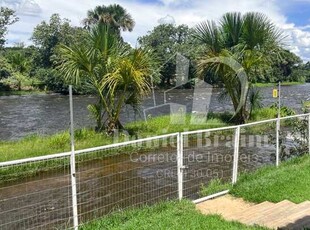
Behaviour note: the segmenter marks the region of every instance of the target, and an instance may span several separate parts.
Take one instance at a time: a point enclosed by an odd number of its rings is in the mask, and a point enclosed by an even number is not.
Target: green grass
[[[12,90],[10,91],[0,91],[0,96],[4,96],[17,95],[21,96],[24,95],[42,94],[46,94],[46,92],[45,91],[35,90],[22,90],[20,91],[16,90]]]
[[[0,142],[0,162],[20,159],[32,157],[43,156],[45,155],[63,152],[70,151],[70,137],[69,132],[62,132],[57,134],[49,136],[42,136],[34,135],[30,136],[18,141],[10,141]],[[112,138],[106,136],[106,135],[92,131],[92,130],[83,129],[76,132],[76,141],[75,145],[76,149],[81,149],[89,147],[93,147],[101,145],[105,145],[112,142]]]
[[[275,202],[279,202],[285,199],[287,199],[293,202],[298,203],[308,200],[310,200],[310,157],[305,155],[304,157],[296,158],[282,164],[277,168],[270,166],[258,170],[253,173],[243,174],[239,177],[236,185],[231,189],[230,193],[235,196],[244,198],[246,200],[257,203],[265,201]]]
[[[189,114],[186,118],[186,123],[181,125],[171,124],[169,116],[156,117],[148,120],[147,124],[143,121],[129,123],[126,127],[129,131],[131,136],[124,134],[120,134],[117,139],[116,139],[103,133],[97,133],[90,129],[83,129],[75,131],[75,148],[76,150],[99,146],[107,145],[112,143],[125,141],[131,139],[142,138],[159,135],[176,132],[180,132],[190,130],[203,129],[227,126],[228,124],[217,118],[209,118],[206,123],[197,125],[190,124],[190,118]],[[33,135],[18,141],[8,141],[0,142],[0,162],[40,156],[63,152],[70,151],[70,136],[68,131],[49,136],[43,136]]]
[[[269,87],[276,86],[279,84],[277,83],[255,83],[254,86],[259,87]],[[281,86],[285,86],[300,85],[305,84],[305,82],[281,82]]]
[[[232,186],[231,183],[225,183],[223,182],[219,179],[212,179],[208,185],[209,186],[201,185],[200,195],[201,197],[205,197],[216,193],[219,192],[227,190],[230,190]]]
[[[103,218],[84,225],[79,229],[84,230],[95,230],[99,229],[118,230],[120,229],[125,230],[137,230],[160,229],[178,230],[181,229],[191,230],[198,229],[219,230],[226,229],[224,230],[261,229],[266,229],[266,228],[246,226],[236,222],[229,222],[216,215],[209,215],[207,216],[200,213],[195,209],[195,205],[189,201],[185,200],[180,202],[174,201],[160,203],[153,206],[149,206],[139,209],[133,209],[122,212],[115,213]]]
[[[184,121],[176,124],[172,122],[182,121],[180,117],[176,116],[163,116],[151,118],[147,120],[147,124],[143,121],[139,121],[130,123],[126,125],[126,128],[130,130],[132,133],[136,133],[140,136],[149,136],[162,135],[160,134],[179,132],[195,130],[221,127],[230,125],[226,122],[222,122],[221,115],[216,115],[212,114],[212,115],[208,117],[207,121],[203,121],[202,124],[193,124],[191,114],[187,114]]]

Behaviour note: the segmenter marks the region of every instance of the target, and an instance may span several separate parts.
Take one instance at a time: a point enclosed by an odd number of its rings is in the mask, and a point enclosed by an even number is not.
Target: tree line
[[[132,31],[136,23],[132,17],[121,5],[114,5],[106,6],[102,5],[88,11],[87,16],[82,22],[82,26],[72,26],[69,20],[61,17],[59,14],[53,14],[48,21],[43,21],[35,27],[31,39],[33,45],[27,47],[22,44],[16,44],[12,47],[4,47],[6,34],[9,26],[19,20],[16,16],[14,11],[5,7],[1,7],[0,14],[0,48],[1,58],[0,66],[1,90],[13,88],[19,89],[24,88],[37,88],[63,93],[67,92],[67,84],[57,70],[54,61],[58,54],[57,47],[61,44],[69,45],[76,42],[82,42],[91,26],[97,23],[110,24],[118,34],[121,40],[121,31]],[[197,59],[204,50],[204,46],[202,42],[194,38],[194,28],[190,28],[186,25],[161,24],[154,28],[145,35],[138,38],[139,46],[145,49],[152,49],[156,55],[162,67],[160,73],[160,77],[155,79],[155,84],[159,87],[172,87],[175,83],[175,59],[170,57],[177,52],[182,54],[190,59],[190,72],[189,76],[191,80],[197,77]],[[251,82],[257,83],[284,81],[296,81],[301,82],[310,81],[310,76],[309,63],[304,64],[299,57],[287,50],[283,49],[282,57],[272,61],[272,65],[270,69],[262,75],[259,71],[251,78]],[[203,76],[207,82],[212,84],[221,85],[222,83],[215,75],[210,72]],[[76,86],[75,93],[90,93],[86,90]],[[192,87],[191,81],[184,87]]]

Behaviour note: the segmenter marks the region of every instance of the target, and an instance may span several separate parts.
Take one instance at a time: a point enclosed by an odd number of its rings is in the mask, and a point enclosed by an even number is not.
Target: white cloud
[[[307,31],[307,28],[299,28],[293,24],[288,22],[280,7],[278,2],[274,0],[220,0],[222,1],[214,0],[162,0],[158,3],[150,3],[144,4],[135,0],[105,0],[104,4],[107,5],[116,3],[121,5],[126,8],[136,21],[136,25],[134,31],[130,33],[128,32],[123,33],[124,39],[134,46],[137,44],[137,38],[145,34],[158,24],[158,20],[170,14],[175,20],[176,24],[186,24],[193,26],[202,21],[210,19],[217,19],[226,12],[231,11],[238,11],[244,13],[250,11],[257,11],[266,14],[280,29],[284,30],[288,37],[286,41],[288,48],[297,54],[302,56],[303,60],[310,60],[310,55],[306,50],[310,45],[310,32]],[[17,39],[18,30],[22,32],[19,37],[22,42],[26,37],[25,32],[28,31],[29,38],[34,27],[43,20],[48,20],[52,13],[58,13],[63,17],[70,19],[74,25],[80,25],[81,20],[86,16],[87,10],[92,9],[96,6],[103,4],[101,0],[93,0],[89,1],[81,0],[68,1],[58,0],[49,1],[45,0],[31,0],[33,7],[36,3],[41,11],[37,13],[37,17],[21,16],[21,21],[12,26],[7,39]],[[26,0],[10,0],[16,4]],[[0,3],[7,2],[9,0],[0,0]]]

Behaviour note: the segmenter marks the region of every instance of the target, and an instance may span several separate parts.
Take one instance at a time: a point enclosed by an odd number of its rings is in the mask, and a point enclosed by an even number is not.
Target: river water
[[[52,134],[64,130],[69,129],[69,101],[68,96],[55,94],[45,94],[43,95],[7,96],[0,96],[0,140],[10,140],[19,139],[32,134]],[[282,86],[282,104],[293,108],[301,113],[302,101],[310,100],[310,84],[293,86]],[[75,127],[77,128],[94,126],[94,122],[87,109],[87,105],[96,102],[95,96],[84,96],[74,96],[74,113]],[[182,104],[187,107],[187,112],[192,112],[193,101],[198,100],[203,100],[208,97],[202,93],[200,98],[193,98],[194,90],[174,90],[167,93],[167,102]],[[216,112],[232,111],[232,107],[230,101],[219,101],[220,89],[213,89],[209,109],[209,111]],[[122,113],[122,121],[126,122],[138,119],[143,119],[143,110],[154,106],[154,99],[150,96],[144,100],[141,110],[141,113],[134,115],[133,111],[129,108],[125,108]],[[260,88],[263,99],[263,105],[267,106],[272,104],[276,101],[272,96],[272,87]],[[160,105],[164,103],[164,95],[163,91],[155,91],[156,105]],[[163,108],[158,108],[148,111],[155,116],[168,112]]]

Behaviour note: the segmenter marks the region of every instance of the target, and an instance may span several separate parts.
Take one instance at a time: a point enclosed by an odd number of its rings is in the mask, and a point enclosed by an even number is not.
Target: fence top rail
[[[289,116],[284,117],[280,117],[280,120],[290,119],[290,118],[305,117],[310,116],[310,113],[305,113],[307,114],[300,114]]]
[[[29,158],[14,160],[12,161],[0,162],[0,167],[3,167],[8,166],[21,164],[26,163],[41,161],[52,159],[68,157],[71,155],[71,152],[64,152],[62,153],[54,154],[43,156]]]
[[[254,125],[267,123],[272,122],[274,122],[278,120],[278,118],[275,118],[271,119],[265,120],[253,122],[245,124],[230,126],[215,128],[206,129],[191,131],[182,132],[181,134],[184,135],[194,134],[201,133],[216,131],[220,131],[224,130],[235,129],[238,127],[240,127],[240,128]],[[280,120],[290,119],[292,118],[305,117],[310,116],[310,113],[306,113],[308,114],[300,114],[289,116],[284,117],[280,117]]]
[[[225,130],[234,129],[238,127],[238,125],[234,125],[236,126],[230,126],[215,128],[208,129],[198,130],[190,131],[182,132],[181,135],[186,135],[195,134],[209,132],[216,131],[220,131]]]
[[[171,133],[173,134],[169,134],[151,137],[135,140],[124,142],[117,143],[108,145],[91,148],[84,149],[75,151],[75,154],[80,154],[84,153],[97,151],[118,147],[135,144],[143,142],[155,140],[160,139],[167,138],[179,135],[179,133]],[[51,154],[49,155],[30,158],[21,159],[17,160],[2,162],[0,162],[0,167],[10,166],[15,165],[26,163],[41,161],[59,158],[70,157],[71,153],[71,150],[70,152],[66,152],[55,154]]]

